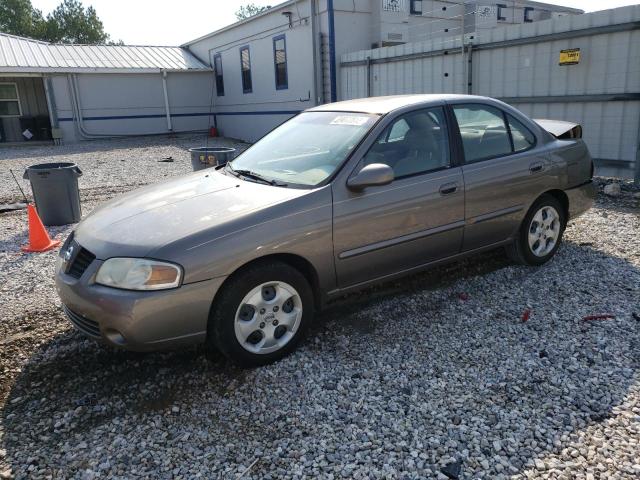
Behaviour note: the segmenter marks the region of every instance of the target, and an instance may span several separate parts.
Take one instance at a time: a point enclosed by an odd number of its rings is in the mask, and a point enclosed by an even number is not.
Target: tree
[[[109,36],[104,30],[103,24],[94,8],[90,6],[85,8],[79,0],[65,0],[44,19],[41,11],[33,8],[30,0],[0,0],[0,31],[16,35],[23,36],[56,43],[68,43],[97,44],[112,43]]]
[[[42,33],[44,30],[44,25],[45,21],[40,10],[34,9],[31,4],[30,0],[0,0],[0,32],[22,36],[33,36],[34,33]]]
[[[46,24],[46,29],[48,40],[52,42],[89,44],[101,44],[106,43],[109,39],[109,35],[105,33],[103,23],[98,17],[95,9],[91,6],[85,9],[80,0],[64,0],[52,13],[47,16]]]
[[[252,3],[240,7],[240,9],[235,12],[236,17],[238,21],[243,20],[256,15],[271,8],[271,6],[259,6]]]

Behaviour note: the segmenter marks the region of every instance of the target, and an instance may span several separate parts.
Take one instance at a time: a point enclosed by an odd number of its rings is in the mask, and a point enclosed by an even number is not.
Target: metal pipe
[[[372,67],[371,58],[369,55],[367,58],[367,97],[371,97],[372,85]]]
[[[470,41],[467,47],[468,51],[467,70],[467,94],[472,94],[473,74],[473,64],[472,57],[473,47],[473,43],[474,42]]]
[[[316,11],[316,0],[310,0],[310,7],[311,11],[310,15],[312,43],[313,54],[312,58],[313,66],[313,79],[314,105],[319,105],[321,102],[321,98],[319,94],[319,80],[318,75],[321,68],[318,61],[319,56],[318,49],[318,36],[317,34],[318,30],[317,21],[318,17]]]
[[[329,47],[330,80],[331,90],[330,94],[332,103],[337,101],[337,77],[336,68],[335,37],[335,29],[334,6],[333,0],[327,0],[328,25]]]
[[[171,117],[169,102],[168,92],[167,85],[167,72],[163,70],[162,73],[162,79],[164,99],[165,108],[167,124],[168,131],[173,131]]]
[[[57,110],[54,93],[51,84],[51,80],[50,76],[44,76],[43,79],[43,83],[47,105],[49,112],[49,116],[52,128],[58,128],[59,124],[58,121]]]
[[[637,143],[637,147],[635,159],[635,163],[634,182],[635,184],[640,186],[640,115],[638,118],[638,137],[636,141]]]

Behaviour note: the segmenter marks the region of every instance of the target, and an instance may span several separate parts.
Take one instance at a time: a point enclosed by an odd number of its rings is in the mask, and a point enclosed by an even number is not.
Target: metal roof
[[[90,45],[56,44],[0,33],[0,72],[21,73],[70,72],[108,72],[113,73],[124,72],[128,73],[158,71],[205,71],[210,69],[185,48],[177,47],[146,46]]]

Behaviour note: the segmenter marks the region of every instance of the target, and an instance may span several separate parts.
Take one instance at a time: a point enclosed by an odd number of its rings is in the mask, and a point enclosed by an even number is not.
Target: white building
[[[194,131],[204,131],[212,121],[210,101],[213,86],[211,68],[181,47],[56,45],[0,33],[0,142],[20,142],[57,139],[66,142],[109,136],[122,136]]]
[[[462,3],[458,1],[408,0],[289,0],[265,12],[184,44],[185,48],[201,60],[214,68],[216,77],[215,117],[217,126],[223,135],[253,141],[298,112],[315,105],[340,99],[339,62],[343,54],[366,49],[436,38],[460,38],[463,30],[469,41],[486,30],[508,24],[532,22],[560,15],[579,14],[583,11],[548,4],[526,1],[499,0],[495,3],[472,0]]]

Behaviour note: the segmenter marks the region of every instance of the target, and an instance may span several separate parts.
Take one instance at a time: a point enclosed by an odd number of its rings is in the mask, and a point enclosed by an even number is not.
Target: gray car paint
[[[275,255],[304,269],[321,305],[334,296],[363,286],[511,241],[530,205],[541,194],[550,190],[564,191],[572,203],[568,210],[575,216],[590,207],[594,194],[590,179],[590,157],[582,141],[559,141],[509,105],[483,97],[447,95],[415,95],[364,99],[319,106],[310,111],[351,111],[381,114],[381,119],[328,182],[313,189],[284,188],[238,179],[220,170],[205,170],[135,191],[105,204],[77,225],[74,241],[98,257],[79,280],[68,276],[62,267],[57,270],[56,283],[62,302],[75,312],[99,323],[102,340],[135,350],[149,350],[205,341],[209,308],[225,279],[243,266],[260,258]],[[371,187],[358,191],[347,188],[347,180],[357,174],[361,160],[379,134],[398,116],[413,110],[459,102],[487,103],[507,111],[528,126],[538,138],[534,150],[464,166],[458,155],[450,168],[397,180],[388,185]],[[93,280],[102,261],[115,256],[149,257],[179,263],[184,269],[183,285],[173,290],[149,292],[124,291],[98,285]],[[126,342],[113,342],[113,330],[122,333]],[[457,188],[444,196],[441,191],[447,184]],[[544,166],[541,172],[530,171],[532,163]]]

